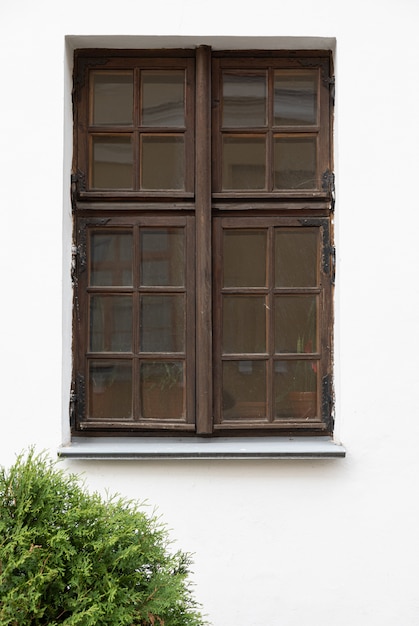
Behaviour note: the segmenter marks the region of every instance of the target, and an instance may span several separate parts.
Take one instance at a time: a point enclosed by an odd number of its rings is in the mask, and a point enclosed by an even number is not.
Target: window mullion
[[[213,411],[212,392],[212,346],[211,265],[211,110],[210,102],[211,53],[209,47],[202,46],[197,49],[196,58],[196,139],[195,162],[196,236],[196,343],[197,347],[196,362],[196,434],[208,434],[212,432]]]
[[[275,333],[274,322],[275,309],[274,292],[274,229],[272,225],[268,229],[268,237],[266,255],[266,270],[268,291],[267,296],[267,306],[266,310],[267,322],[267,336],[266,343],[268,356],[267,363],[267,386],[266,390],[267,396],[267,414],[269,423],[273,421],[274,413],[273,391],[274,383],[274,369],[275,363],[274,359],[275,349],[274,331]]]

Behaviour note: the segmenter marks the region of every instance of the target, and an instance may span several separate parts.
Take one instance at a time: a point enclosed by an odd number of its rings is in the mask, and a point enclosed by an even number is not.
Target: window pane
[[[174,190],[179,189],[184,189],[185,183],[184,137],[180,135],[142,136],[141,167],[141,185],[142,189],[169,189]]]
[[[264,361],[258,361],[245,360],[241,361],[231,361],[223,363],[223,419],[248,418],[265,418],[267,410],[266,395],[266,365]]]
[[[113,295],[99,296],[90,297],[90,350],[94,352],[101,352],[105,351],[118,352],[126,352],[132,350],[132,298],[129,296],[117,296]]]
[[[141,313],[140,330],[141,346],[140,348],[142,352],[184,352],[185,348],[185,298],[184,294],[178,294],[174,295],[145,295],[141,297]]]
[[[313,189],[317,188],[317,174],[316,137],[276,137],[274,140],[274,166],[275,188],[280,189]]]
[[[142,111],[142,117],[141,122],[143,126],[170,127],[183,127],[185,123],[184,100],[185,72],[182,70],[178,71],[142,71],[142,89],[141,93]]]
[[[88,386],[89,408],[89,416],[93,418],[128,418],[132,417],[132,368],[131,361],[127,360],[95,360],[89,362],[89,377]]]
[[[185,234],[183,228],[160,228],[158,229],[146,228],[141,230],[141,251],[140,284],[144,286],[184,286],[185,282]]]
[[[288,72],[277,72],[275,75],[274,90],[274,125],[315,125],[317,122],[317,73],[313,72],[304,74],[294,75]]]
[[[266,80],[265,75],[258,75],[250,74],[248,75],[225,72],[223,75],[223,127],[245,127],[266,126]]]
[[[317,351],[317,323],[316,296],[298,296],[283,295],[275,297],[275,352],[304,353],[311,353]]]
[[[275,236],[275,287],[314,287],[318,285],[318,229],[314,228],[296,228],[294,229],[276,229]]]
[[[253,230],[243,229],[231,230],[227,229],[223,231],[223,287],[262,287],[266,286],[266,247],[267,233],[266,229],[262,230]]]
[[[222,346],[224,354],[259,353],[266,353],[266,308],[264,296],[247,296],[225,295],[223,299],[223,341]]]
[[[98,189],[132,189],[133,185],[132,179],[133,169],[133,154],[130,136],[94,136],[92,140],[93,159],[92,160],[92,187]]]
[[[274,403],[275,417],[280,418],[294,418],[307,419],[316,417],[317,413],[317,372],[318,366],[317,361],[304,361],[276,361],[274,370]]]
[[[90,244],[90,285],[95,286],[128,286],[132,285],[132,233],[126,233],[116,232],[98,233],[91,233]]]
[[[223,163],[223,179],[222,186],[224,190],[233,189],[265,189],[266,154],[265,137],[224,136],[223,139],[223,151],[222,155]]]
[[[92,72],[93,93],[92,122],[97,125],[130,125],[133,121],[133,77],[132,72]]]
[[[140,367],[140,392],[141,412],[142,418],[169,418],[176,419],[185,418],[186,413],[185,396],[185,385],[184,366],[183,362],[169,362],[152,362],[142,363]]]

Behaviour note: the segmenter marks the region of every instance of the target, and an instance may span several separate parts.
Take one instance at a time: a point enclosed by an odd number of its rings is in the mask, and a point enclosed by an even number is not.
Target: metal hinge
[[[84,375],[78,374],[72,384],[70,394],[70,401],[69,405],[70,419],[71,426],[74,427],[76,423],[77,416],[81,416],[83,414],[85,405],[85,380]]]
[[[335,78],[336,77],[332,76],[330,77],[323,77],[322,81],[324,85],[329,87],[330,97],[331,103],[333,107],[335,103]]]
[[[331,374],[329,373],[322,378],[322,415],[324,420],[330,431],[333,429],[334,419],[334,400],[333,383]]]
[[[72,211],[75,212],[76,208],[76,204],[78,195],[80,191],[86,191],[86,178],[85,173],[78,169],[76,172],[71,174],[71,197]]]
[[[336,249],[334,246],[330,246],[330,255],[331,259],[330,264],[330,281],[332,285],[335,285],[336,265]]]
[[[322,187],[323,191],[327,191],[331,193],[335,193],[335,177],[334,172],[330,170],[326,170],[322,175]]]
[[[328,169],[322,175],[322,189],[330,195],[331,200],[331,204],[330,208],[333,213],[335,205],[335,176],[334,172]]]
[[[71,427],[74,427],[76,421],[77,401],[77,393],[74,387],[74,382],[73,384],[70,393],[69,411],[70,415],[70,423]]]
[[[86,246],[84,242],[78,245],[74,244],[72,246],[71,276],[73,284],[77,281],[78,276],[84,271],[85,271],[87,262],[86,257]]]

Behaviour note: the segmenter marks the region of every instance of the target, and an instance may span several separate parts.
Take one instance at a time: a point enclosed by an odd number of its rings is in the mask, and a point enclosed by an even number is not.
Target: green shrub
[[[97,493],[89,494],[75,474],[70,475],[61,470],[45,454],[37,455],[31,449],[26,456],[20,455],[10,470],[0,469],[0,626],[74,625],[85,626],[127,625],[156,626],[201,626],[203,622],[191,594],[188,578],[191,558],[183,552],[170,553],[167,530],[157,517],[146,515],[139,504],[116,496],[105,500]]]

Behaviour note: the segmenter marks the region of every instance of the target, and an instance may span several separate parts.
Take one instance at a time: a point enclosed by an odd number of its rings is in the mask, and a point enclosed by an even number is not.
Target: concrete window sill
[[[345,457],[345,448],[340,444],[335,442],[329,437],[295,437],[239,438],[164,438],[94,438],[74,438],[70,444],[61,446],[58,451],[59,457],[69,459],[102,460],[163,460],[206,459],[307,459],[341,458]]]

